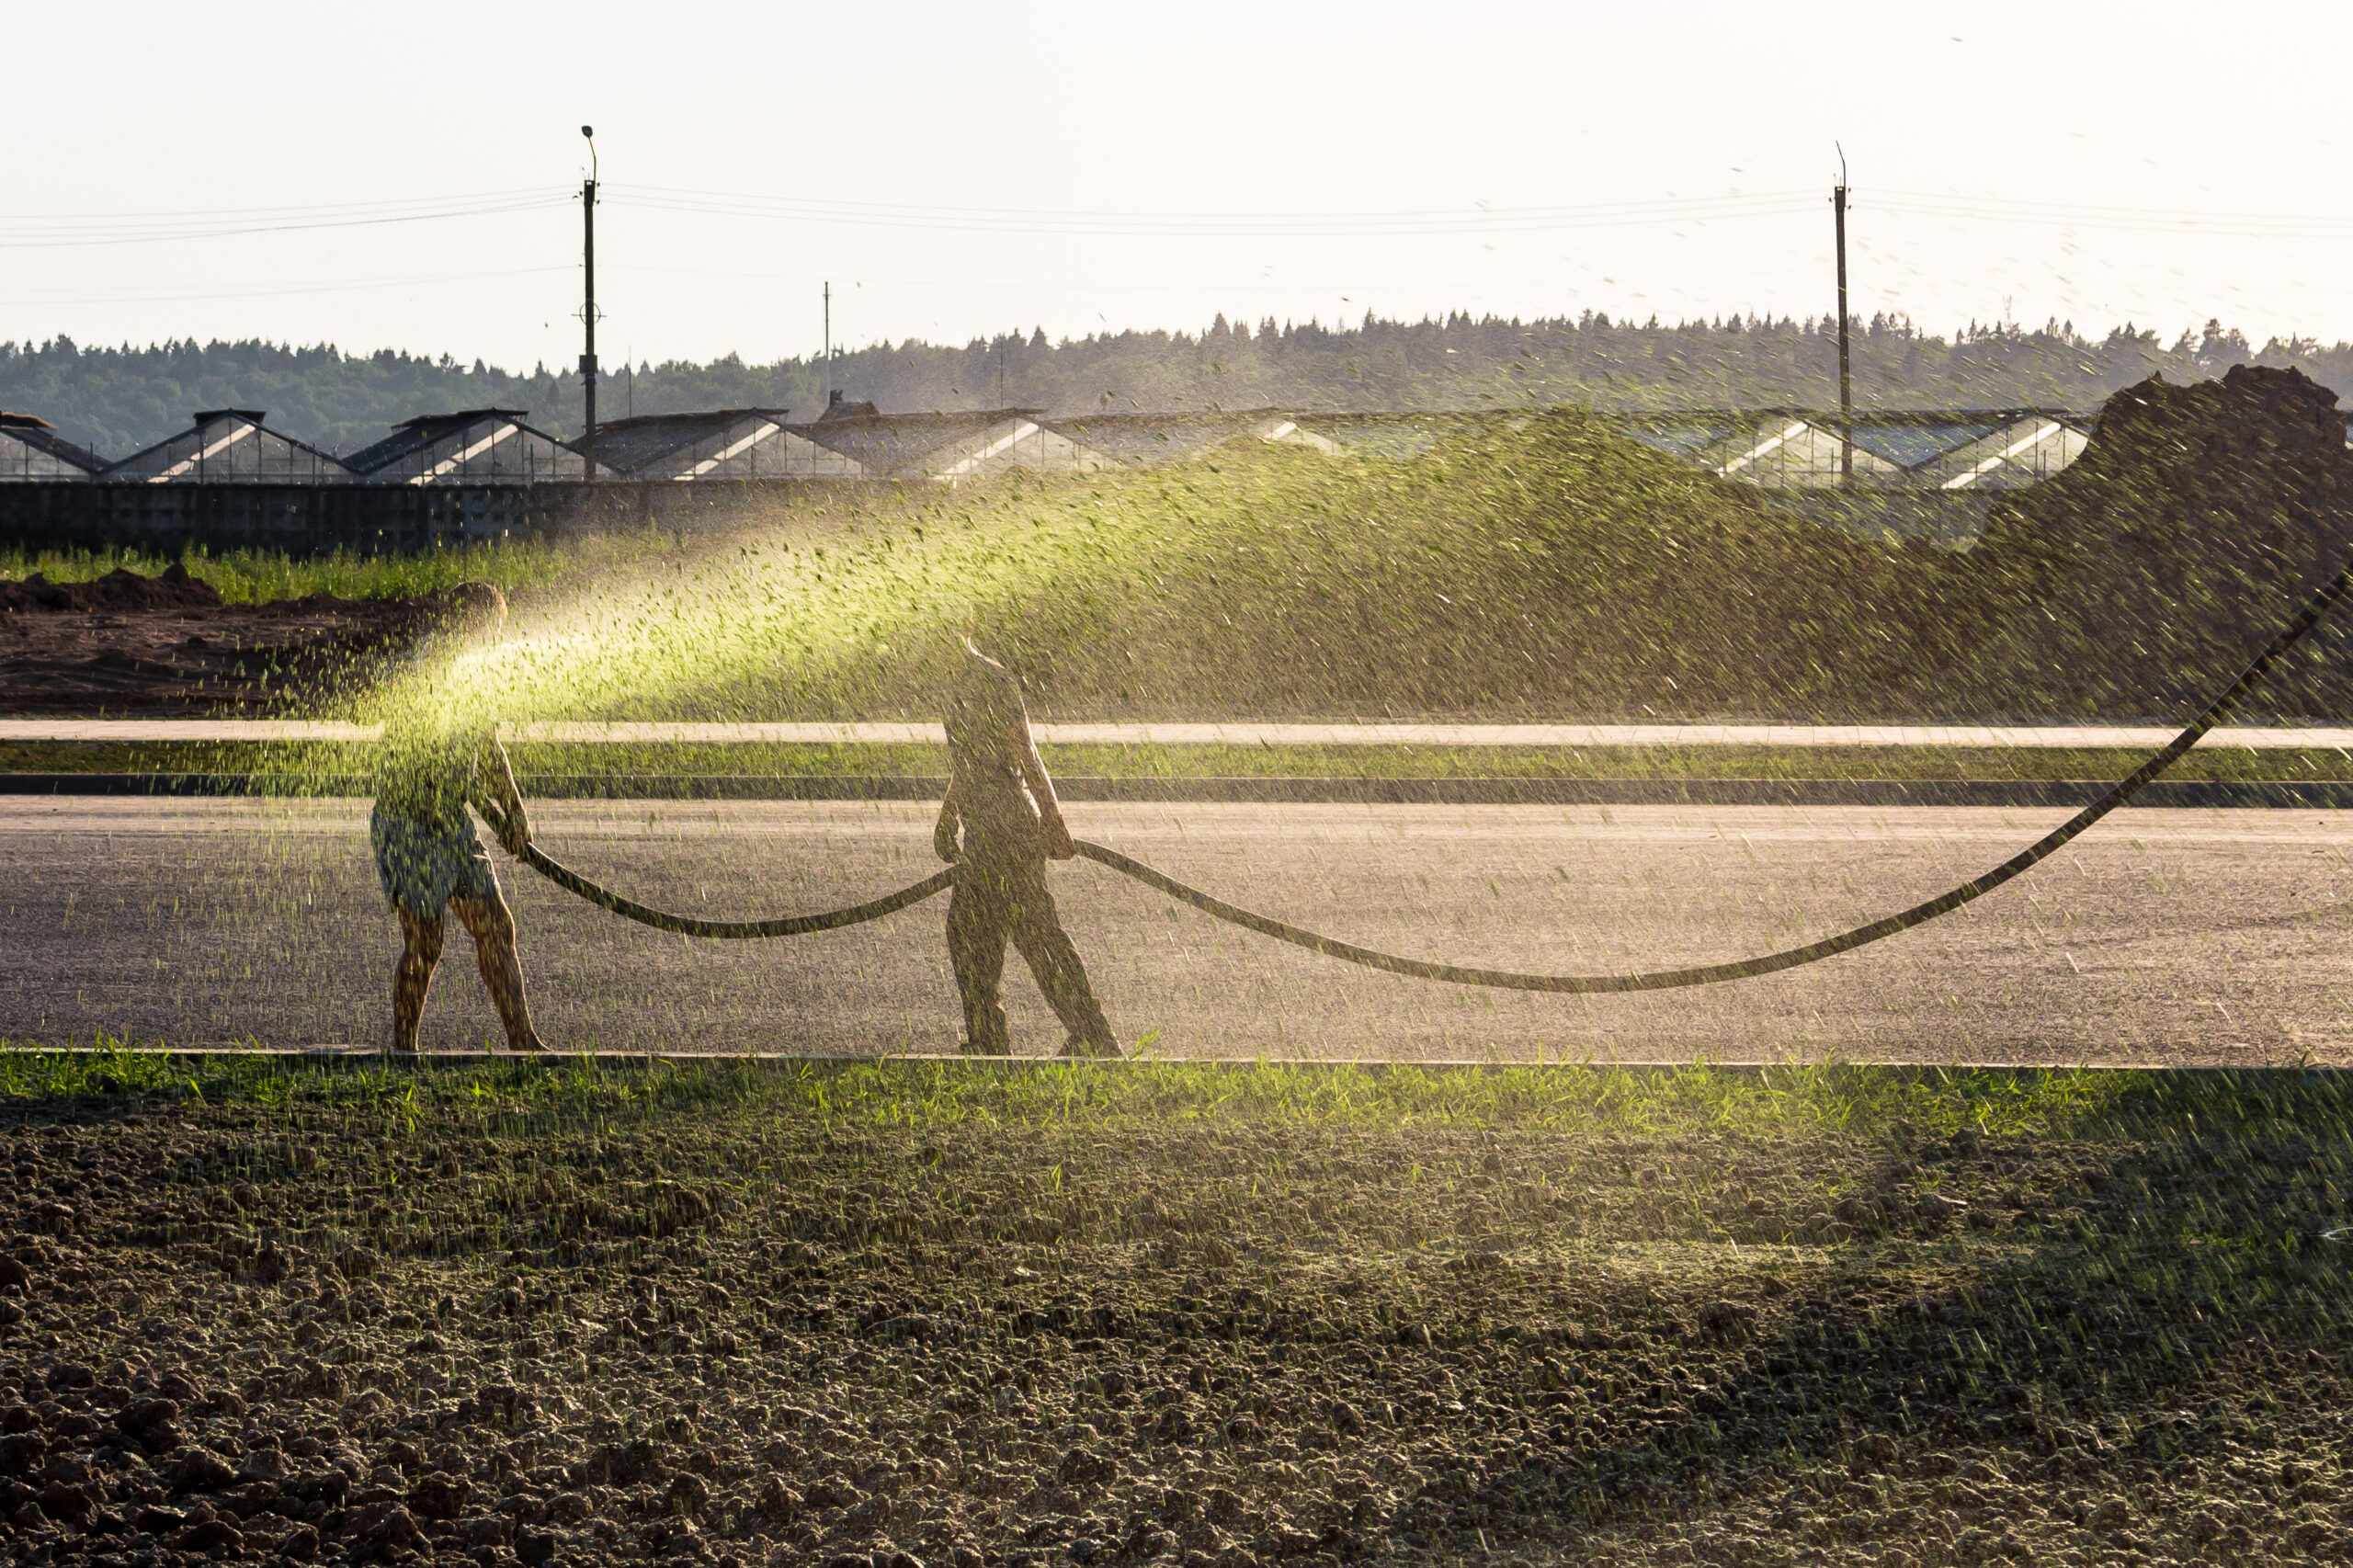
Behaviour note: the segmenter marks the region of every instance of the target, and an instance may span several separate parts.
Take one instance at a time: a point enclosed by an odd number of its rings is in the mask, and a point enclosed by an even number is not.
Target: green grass
[[[558,1126],[607,1117],[665,1116],[713,1109],[916,1131],[970,1125],[1019,1129],[1252,1123],[1376,1128],[1411,1125],[1663,1135],[1692,1132],[1878,1136],[1899,1125],[1938,1136],[1966,1129],[2000,1136],[2072,1136],[2146,1088],[2147,1075],[2097,1070],[1984,1070],[1865,1067],[1832,1062],[1759,1069],[1630,1069],[1572,1064],[1439,1069],[1276,1064],[1214,1065],[1142,1061],[1108,1068],[1046,1062],[1006,1066],[953,1062],[773,1063],[741,1060],[558,1058],[544,1063],[406,1066],[360,1061],[324,1063],[267,1055],[179,1057],[112,1044],[87,1052],[0,1049],[0,1099],[40,1101],[166,1095],[219,1106],[246,1104],[301,1117],[389,1106],[398,1112]]]
[[[409,555],[364,555],[342,551],[301,558],[273,551],[240,550],[213,553],[193,546],[176,558],[128,549],[31,551],[20,546],[0,549],[0,580],[22,580],[38,573],[59,584],[86,582],[119,569],[153,576],[176,562],[231,603],[260,604],[324,594],[352,600],[421,597],[469,581],[491,582],[514,594],[575,586],[597,574],[675,551],[676,541],[668,535],[625,535],[567,542],[508,541]]]

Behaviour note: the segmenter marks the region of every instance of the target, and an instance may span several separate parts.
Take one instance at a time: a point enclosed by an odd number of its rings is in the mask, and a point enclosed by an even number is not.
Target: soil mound
[[[189,574],[183,564],[175,562],[154,578],[119,568],[100,578],[83,583],[56,584],[39,572],[20,582],[0,582],[0,613],[40,611],[72,613],[119,613],[220,609],[223,599],[210,585]]]
[[[1984,571],[1978,597],[1987,614],[2006,621],[1966,683],[2031,710],[2059,713],[2181,710],[2225,685],[2353,552],[2353,465],[2335,393],[2298,371],[2242,365],[2219,381],[2176,387],[2157,376],[2116,393],[2083,457],[2060,475],[1995,507],[1973,561]],[[2289,678],[2257,699],[2276,711],[2344,712],[2353,695],[2341,649],[2317,638]]]
[[[2228,685],[2353,548],[2353,472],[2333,393],[2296,371],[2250,368],[2188,387],[2152,379],[2116,394],[2086,456],[2045,484],[1991,503],[1984,530],[1968,552],[1841,532],[1794,515],[1768,492],[1701,472],[1570,409],[1442,444],[1415,463],[1330,464],[1303,454],[1245,450],[1180,498],[1119,496],[1133,519],[1077,542],[1038,543],[1017,567],[1030,592],[987,628],[1043,711],[1086,717],[1443,716],[1659,722],[1768,718],[1838,723],[1949,720],[2154,722],[2185,716]],[[742,691],[743,709],[827,719],[926,710],[941,676],[924,643],[894,654],[856,647],[782,705],[767,688]],[[2256,698],[2247,716],[2353,714],[2353,659],[2324,634]]]

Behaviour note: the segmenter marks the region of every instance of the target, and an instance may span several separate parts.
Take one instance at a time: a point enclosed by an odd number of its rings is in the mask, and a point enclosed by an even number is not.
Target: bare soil
[[[1878,1563],[2347,1561],[2347,1260],[2320,1233],[2342,1223],[2347,1131],[2333,1088],[2247,1118],[2206,1091],[2128,1089],[2067,1134],[2031,1139],[1891,1126],[1781,1138],[1749,1134],[1221,1119],[1205,1099],[1167,1119],[995,1128],[904,1100],[901,1126],[757,1105],[619,1116],[506,1103],[528,1092],[491,1077],[472,1119],[437,1113],[389,1080],[372,1109],[51,1100],[0,1113],[8,1243],[0,1257],[0,1555],[16,1563],[165,1564],[216,1560],[1005,1567],[1015,1564],[1449,1562]],[[803,1108],[845,1089],[801,1080]]]
[[[0,581],[0,714],[204,714],[266,711],[340,690],[369,678],[382,660],[407,646],[449,611],[442,597],[357,601],[324,594],[263,604],[225,603],[213,588],[176,563],[153,578],[119,569],[88,583],[53,584],[38,574],[23,581]]]

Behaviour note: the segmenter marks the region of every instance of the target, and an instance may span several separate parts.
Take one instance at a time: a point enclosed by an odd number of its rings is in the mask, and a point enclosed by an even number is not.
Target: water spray
[[[1558,975],[1479,969],[1416,960],[1350,944],[1227,903],[1108,846],[1079,839],[1075,854],[1150,886],[1215,918],[1345,961],[1410,977],[1472,986],[1559,994],[1597,994],[1676,989],[1750,978],[1810,964],[1905,931],[1963,906],[2034,867],[2129,801],[2186,755],[2259,685],[2288,653],[2353,590],[2353,561],[2348,561],[2236,679],[2162,750],[2069,821],[1984,874],[1911,908],[1805,946],[1727,963],[1609,975]],[[662,912],[627,900],[561,865],[535,846],[527,846],[524,860],[551,880],[602,907],[657,929],[713,938],[755,938],[807,934],[870,921],[926,899],[954,885],[956,866],[871,902],[815,915],[748,921],[709,921]]]

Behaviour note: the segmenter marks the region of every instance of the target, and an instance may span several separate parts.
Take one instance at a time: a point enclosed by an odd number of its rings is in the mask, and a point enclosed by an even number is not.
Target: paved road
[[[1359,971],[1223,926],[1089,864],[1056,869],[1057,894],[1118,1028],[1171,1055],[1748,1059],[1836,1053],[1860,1060],[2353,1063],[2353,816],[2302,811],[2149,811],[2111,819],[2038,871],[1943,922],[1803,971],[1705,990],[1614,997],[1551,997],[1457,989]],[[1790,945],[1915,902],[1997,861],[2060,818],[2036,810],[1108,805],[1074,807],[1075,828],[1238,902],[1372,946],[1497,967],[1591,971],[1707,962]],[[185,1045],[248,1039],[273,1045],[381,1042],[394,933],[378,903],[358,801],[0,799],[0,927],[12,971],[0,1000],[0,1038],[56,1043],[108,1034]],[[937,902],[855,930],[767,943],[688,943],[604,915],[500,858],[545,1031],[568,1047],[869,1052],[951,1049],[956,1009]],[[862,899],[929,872],[929,808],[901,802],[545,802],[535,816],[551,852],[646,901],[717,915],[804,910]],[[475,1046],[494,1029],[462,936],[454,944],[428,1014],[427,1045]],[[1048,1051],[1060,1037],[1016,960],[1007,996],[1024,1049]]]
[[[1242,722],[1202,723],[1037,723],[1036,738],[1048,744],[1566,747],[1766,745],[1794,748],[1940,747],[2057,749],[2114,748],[2155,750],[2175,739],[2179,726],[2054,725],[1927,725],[1324,723]],[[941,725],[917,722],[538,722],[510,727],[510,739],[586,744],[945,744]],[[334,721],[200,719],[184,720],[23,719],[0,719],[0,743],[81,742],[117,743],[307,741],[347,742],[375,738],[377,727]],[[2201,749],[2326,749],[2353,747],[2353,729],[2226,725],[2209,732],[2198,744]]]

